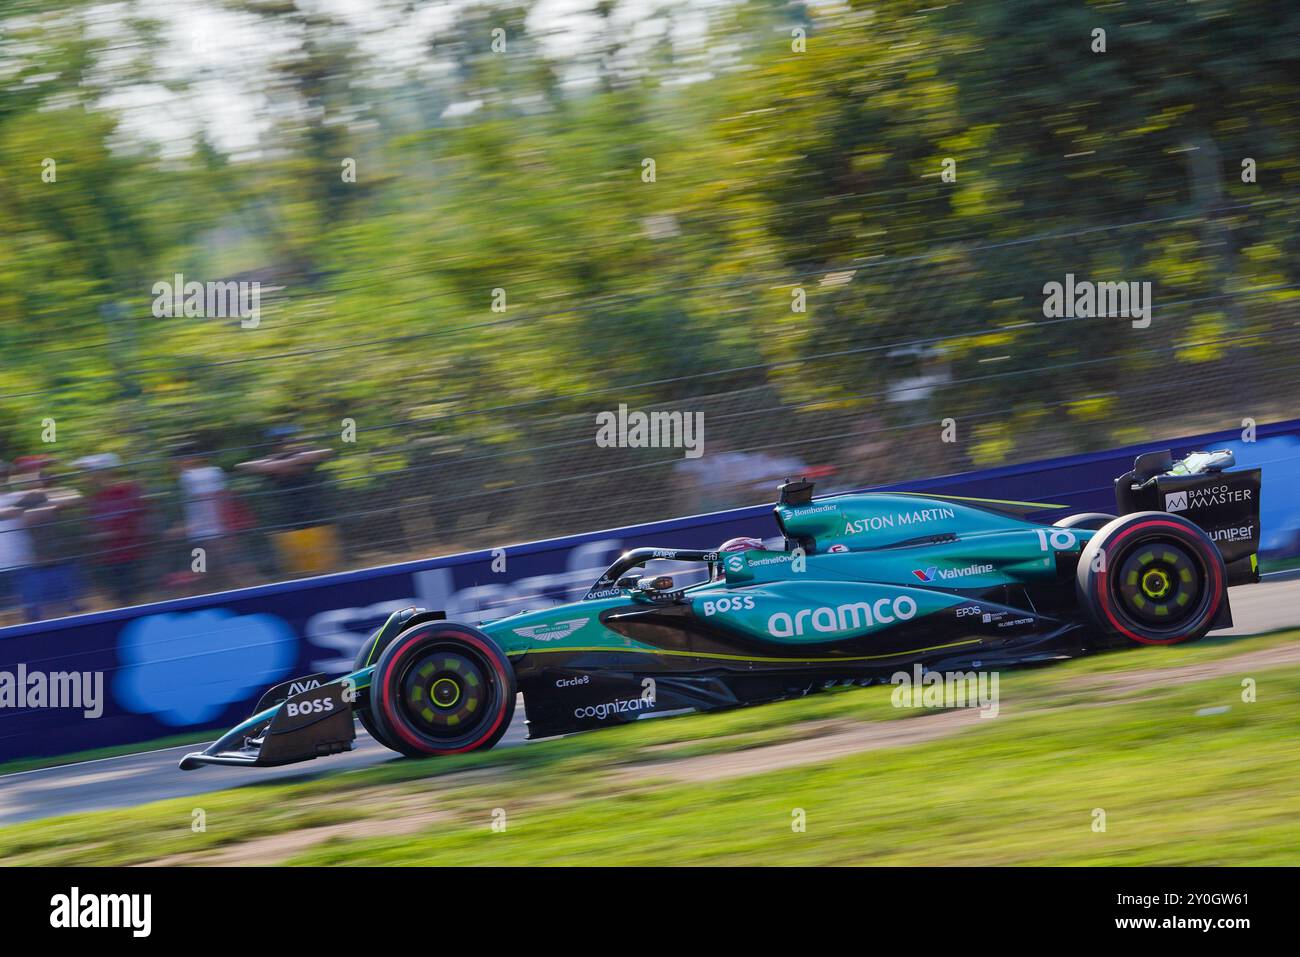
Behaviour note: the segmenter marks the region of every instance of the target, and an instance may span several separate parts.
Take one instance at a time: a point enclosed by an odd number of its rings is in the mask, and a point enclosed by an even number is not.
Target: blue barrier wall
[[[360,642],[394,610],[412,604],[445,609],[451,619],[478,621],[553,602],[579,598],[602,570],[625,548],[644,545],[708,548],[741,533],[769,538],[777,534],[768,505],[506,547],[505,572],[494,572],[489,550],[0,629],[0,761],[145,741],[168,735],[227,727],[246,716],[265,687],[298,674],[347,671]],[[1138,453],[1172,447],[1176,453],[1205,448],[1232,448],[1241,466],[1264,466],[1262,549],[1266,556],[1300,553],[1300,419],[1259,427],[1256,443],[1246,444],[1232,431],[881,487],[1062,504],[1076,511],[1113,511],[1112,478],[1128,470]],[[3,698],[6,672],[11,692],[23,673],[94,672],[103,675],[102,714],[92,718],[75,709],[26,707]]]

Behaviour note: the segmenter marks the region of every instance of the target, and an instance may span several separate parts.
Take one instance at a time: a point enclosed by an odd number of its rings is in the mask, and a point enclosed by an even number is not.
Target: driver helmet
[[[718,553],[761,549],[765,546],[760,539],[742,536],[730,539],[721,544],[717,549]],[[713,580],[719,580],[725,577],[725,573],[722,563],[718,563],[713,572]]]

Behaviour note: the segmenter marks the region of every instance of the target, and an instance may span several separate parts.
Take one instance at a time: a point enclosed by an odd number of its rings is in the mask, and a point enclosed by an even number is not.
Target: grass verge
[[[137,807],[0,828],[0,861],[7,864],[136,863],[177,855],[201,864],[212,851],[317,828],[314,846],[280,848],[272,857],[302,863],[422,864],[913,863],[1298,863],[1300,800],[1291,783],[1300,778],[1300,667],[1252,668],[1259,701],[1243,703],[1238,672],[1191,684],[1114,690],[1104,680],[1267,651],[1298,636],[1283,633],[1253,638],[1215,639],[1187,649],[1142,649],[1002,675],[1002,716],[940,740],[856,754],[798,767],[780,767],[706,784],[662,779],[665,762],[798,740],[816,750],[818,735],[912,718],[919,712],[892,708],[889,688],[854,689],[726,713],[648,722],[496,752],[423,762],[401,762],[299,783],[256,786]],[[439,821],[407,833],[328,839],[330,826],[362,820],[380,835],[414,802],[439,811]],[[796,807],[807,813],[807,832],[790,829]],[[207,831],[190,830],[195,807],[205,810]],[[506,831],[489,828],[496,808],[506,811]],[[1106,812],[1106,832],[1092,831],[1094,810]]]

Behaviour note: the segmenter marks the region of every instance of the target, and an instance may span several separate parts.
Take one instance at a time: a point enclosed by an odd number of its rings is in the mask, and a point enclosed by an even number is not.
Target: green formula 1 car
[[[266,691],[255,713],[205,750],[187,755],[179,765],[279,765],[349,750],[355,738],[354,717],[384,746],[413,757],[489,749],[510,726],[521,691],[531,738],[597,728],[661,712],[720,709],[801,695],[839,684],[876,682],[901,669],[987,668],[1076,655],[1122,643],[1175,644],[1231,624],[1227,586],[1257,581],[1260,470],[1233,470],[1230,452],[1196,453],[1175,464],[1168,452],[1140,456],[1133,470],[1115,481],[1119,516],[1079,513],[1046,526],[1026,519],[1049,506],[902,493],[848,494],[814,499],[809,481],[783,484],[774,513],[785,547],[768,551],[756,540],[740,540],[716,551],[638,547],[616,560],[580,601],[476,625],[448,621],[442,612],[410,609],[393,614],[361,647],[351,673],[334,679],[314,674]],[[687,585],[676,575],[644,573],[656,561],[696,564],[703,579]]]

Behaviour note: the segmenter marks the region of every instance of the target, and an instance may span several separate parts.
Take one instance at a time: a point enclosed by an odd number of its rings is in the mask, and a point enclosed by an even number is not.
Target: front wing
[[[180,762],[180,770],[192,770],[207,764],[269,767],[288,764],[351,750],[355,739],[353,712],[357,684],[354,676],[321,685],[314,676],[276,686],[263,695],[262,704],[277,697],[279,691],[298,685],[314,685],[258,710],[203,751],[188,753]]]

